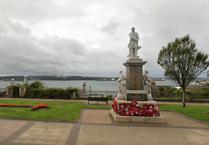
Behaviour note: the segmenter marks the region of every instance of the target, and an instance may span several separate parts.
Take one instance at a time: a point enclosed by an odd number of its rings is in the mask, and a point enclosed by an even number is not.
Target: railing
[[[0,88],[0,92],[2,92],[6,91],[6,88]]]
[[[115,96],[117,93],[117,91],[107,91],[109,90],[103,91],[94,91],[90,90],[92,91],[86,91],[86,96],[95,94],[106,95],[111,95]]]

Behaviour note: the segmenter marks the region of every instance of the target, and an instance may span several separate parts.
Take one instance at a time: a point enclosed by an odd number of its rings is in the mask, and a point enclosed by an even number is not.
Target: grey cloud
[[[208,54],[209,24],[208,10],[209,2],[203,0],[197,1],[193,0],[189,1],[172,0],[168,1],[161,0],[155,1],[137,1],[133,0],[127,1],[114,2],[106,0],[101,1],[89,0],[67,1],[65,5],[59,5],[49,0],[44,1],[40,0],[34,1],[18,0],[20,1],[5,0],[0,2],[0,62],[1,74],[25,74],[29,75],[34,74],[43,74],[43,72],[50,74],[53,70],[57,73],[63,71],[65,73],[76,72],[85,75],[89,74],[99,76],[99,74],[110,74],[113,76],[118,76],[120,70],[126,73],[125,66],[122,65],[127,59],[128,50],[127,46],[129,41],[128,35],[131,31],[131,27],[135,27],[140,38],[139,45],[143,47],[138,51],[139,57],[148,62],[143,66],[143,73],[147,68],[150,76],[163,76],[164,70],[157,63],[157,58],[161,49],[177,37],[182,37],[189,33],[196,40],[198,48],[202,48]],[[75,39],[68,39],[56,35],[52,36],[46,34],[43,38],[39,39],[32,35],[33,30],[17,22],[13,22],[16,20],[24,21],[32,26],[38,24],[42,25],[42,21],[57,21],[61,19],[66,20],[76,19],[74,23],[82,29],[82,26],[85,25],[85,29],[92,29],[97,31],[96,35],[100,35],[102,39],[93,40],[87,44],[88,40],[83,44],[79,41]],[[101,5],[114,7],[115,5],[118,14],[110,19],[101,26],[97,26],[93,21],[85,24],[78,19],[86,16],[85,8],[94,3],[100,3]],[[99,43],[100,48],[86,50],[86,48],[95,43]]]
[[[74,2],[70,1],[65,5],[58,5],[51,0],[29,0],[31,1],[25,0],[20,0],[16,1],[10,0],[2,0],[4,1],[0,1],[0,7],[1,11],[0,16],[9,18],[13,19],[17,19],[25,21],[31,23],[31,24],[40,23],[40,21],[53,20],[55,20],[65,18],[65,19],[82,17],[86,15],[86,14],[83,9],[79,5],[75,5]]]
[[[79,41],[75,40],[70,40],[62,38],[55,36],[46,36],[42,39],[38,39],[33,36],[28,32],[28,28],[25,28],[20,24],[17,25],[8,20],[7,27],[8,31],[1,31],[0,40],[0,52],[1,50],[0,56],[1,60],[4,60],[4,64],[3,62],[0,67],[10,69],[14,71],[18,69],[19,70],[27,70],[36,71],[41,70],[45,68],[49,69],[53,69],[54,67],[60,67],[64,66],[72,60],[81,55],[85,55],[85,48]],[[11,36],[8,32],[12,32]],[[24,36],[22,32],[26,32]],[[17,29],[18,31],[14,31]],[[3,72],[7,70],[3,70]]]
[[[101,28],[100,28],[102,32],[105,32],[112,35],[113,34],[116,32],[117,32],[117,31],[121,26],[122,24],[118,22],[110,22],[108,23],[104,26]]]
[[[1,60],[4,60],[0,67],[5,69],[2,69],[1,74],[9,74],[7,75],[20,74],[31,75],[37,74],[42,75],[43,71],[48,74],[51,74],[52,71],[59,72],[62,70],[65,72],[78,72],[84,75],[86,72],[90,72],[95,71],[94,74],[109,73],[110,71],[117,72],[117,68],[115,67],[115,63],[118,63],[120,60],[114,58],[118,55],[116,53],[109,51],[102,52],[102,49],[87,51],[84,45],[80,42],[76,40],[72,39],[61,38],[57,36],[51,36],[46,34],[43,38],[39,39],[35,37],[30,33],[30,29],[24,27],[19,23],[14,23],[9,20],[6,23],[7,31],[2,31],[0,37],[0,56]],[[8,32],[12,32],[11,36]],[[108,68],[106,67],[108,64]]]

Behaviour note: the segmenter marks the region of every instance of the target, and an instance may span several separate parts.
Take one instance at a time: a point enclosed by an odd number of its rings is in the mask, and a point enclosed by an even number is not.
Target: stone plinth
[[[133,122],[137,123],[135,122],[140,123],[163,123],[164,125],[165,121],[165,118],[162,116],[150,116],[152,117],[148,116],[125,116],[117,115],[113,110],[112,108],[111,110],[111,114],[115,122]]]
[[[147,97],[148,93],[147,90],[125,90],[125,100],[128,101],[136,100],[137,101],[147,101]]]
[[[142,61],[142,59],[136,58],[134,59],[130,59],[126,61],[123,65],[126,66],[126,89],[129,90],[142,90],[144,89],[143,82],[143,65],[148,61]]]

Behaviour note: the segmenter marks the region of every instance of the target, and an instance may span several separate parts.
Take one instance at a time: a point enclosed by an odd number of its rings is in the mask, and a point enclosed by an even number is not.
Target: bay
[[[118,90],[118,86],[117,81],[88,81],[84,80],[68,81],[41,81],[43,80],[39,81],[45,83],[45,85],[43,86],[51,88],[53,87],[56,88],[62,88],[64,89],[68,87],[74,87],[80,89],[82,89],[83,82],[86,82],[86,91],[89,91],[90,89],[89,87],[91,86],[91,90],[94,91],[107,91],[105,90],[112,91],[116,91]],[[157,87],[158,86],[177,86],[177,85],[168,80],[164,80],[166,81],[155,81]],[[9,86],[11,81],[0,81],[0,88],[2,89],[6,89],[7,86]],[[23,82],[21,81],[14,81],[14,83],[18,83],[23,84]],[[29,81],[27,82],[31,83],[34,81]],[[126,81],[123,82],[126,83]]]

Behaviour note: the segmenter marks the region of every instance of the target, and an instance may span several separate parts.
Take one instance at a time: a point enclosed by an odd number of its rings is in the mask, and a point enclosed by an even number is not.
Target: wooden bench
[[[106,97],[88,97],[88,103],[89,105],[89,101],[97,101],[97,105],[98,105],[98,101],[106,101],[106,105],[108,105],[108,98]]]

